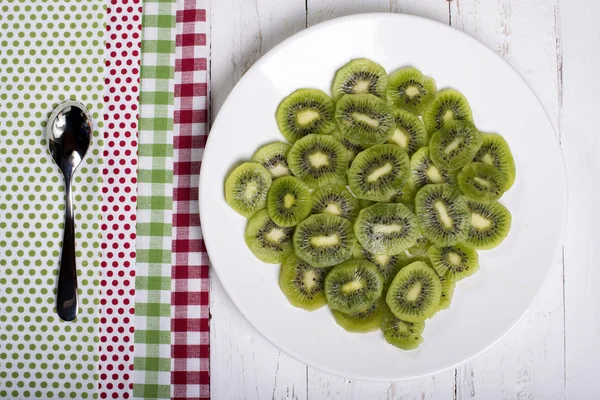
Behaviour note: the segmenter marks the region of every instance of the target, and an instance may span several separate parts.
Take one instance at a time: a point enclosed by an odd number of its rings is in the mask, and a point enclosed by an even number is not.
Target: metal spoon
[[[55,162],[62,171],[65,183],[66,201],[65,220],[63,238],[63,244],[57,292],[57,312],[60,318],[66,321],[71,321],[76,318],[78,311],[78,300],[76,266],[73,206],[71,185],[72,177],[76,169],[83,159],[91,143],[92,131],[92,119],[84,105],[75,101],[68,101],[59,105],[51,114],[46,129],[46,137],[48,141],[49,149]]]

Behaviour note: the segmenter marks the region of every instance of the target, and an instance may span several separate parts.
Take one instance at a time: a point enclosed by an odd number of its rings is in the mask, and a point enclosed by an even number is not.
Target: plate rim
[[[551,127],[559,152],[561,163],[562,179],[565,190],[562,201],[564,209],[559,235],[560,245],[555,249],[551,261],[555,263],[563,247],[568,222],[569,206],[569,183],[563,150],[553,122],[546,108],[536,93],[526,80],[513,66],[484,43],[463,31],[435,20],[416,15],[397,13],[374,12],[354,14],[335,18],[321,22],[296,33],[277,44],[255,62],[234,85],[222,104],[219,111],[210,127],[209,132],[204,148],[204,153],[209,151],[212,137],[210,133],[218,124],[221,111],[227,103],[231,95],[250,77],[253,70],[258,69],[284,47],[315,31],[319,30],[331,25],[342,24],[358,20],[381,19],[409,19],[416,20],[423,24],[441,25],[479,44],[484,51],[488,51],[508,66],[521,80],[540,105]],[[399,382],[431,376],[455,368],[472,360],[488,350],[495,345],[514,329],[529,311],[543,289],[547,286],[552,268],[547,268],[542,282],[521,314],[512,325],[486,346],[471,355],[462,358],[462,360],[426,373],[389,380],[372,377],[357,376],[352,374],[342,375],[337,371],[329,369],[325,366],[306,362],[301,356],[279,344],[276,340],[267,335],[245,316],[239,307],[237,303],[230,295],[226,285],[219,274],[218,268],[214,268],[209,260],[210,270],[215,272],[220,283],[232,303],[254,330],[273,346],[303,364],[335,376],[367,382]],[[205,170],[201,168],[199,179],[199,191],[198,195],[200,219],[210,210],[203,211],[202,192]],[[205,247],[210,260],[210,246],[205,242]]]

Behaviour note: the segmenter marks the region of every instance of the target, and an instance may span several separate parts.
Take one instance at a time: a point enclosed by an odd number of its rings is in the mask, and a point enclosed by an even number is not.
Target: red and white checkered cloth
[[[172,399],[206,399],[210,397],[209,386],[209,273],[208,258],[201,233],[198,204],[198,189],[200,166],[208,128],[208,75],[207,70],[209,51],[207,45],[209,26],[207,22],[207,10],[208,0],[179,0],[176,16],[176,26],[175,103],[173,159],[174,157],[172,256],[172,318],[171,322],[172,342]]]

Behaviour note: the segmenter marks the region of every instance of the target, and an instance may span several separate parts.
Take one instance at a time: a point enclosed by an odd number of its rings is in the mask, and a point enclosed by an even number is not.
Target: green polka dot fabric
[[[102,113],[105,5],[103,0],[0,0],[0,398],[19,399],[96,398],[97,391],[100,224],[101,185]],[[80,297],[79,317],[73,322],[65,323],[58,318],[55,308],[55,296],[61,248],[64,213],[64,184],[62,175],[49,154],[44,136],[45,121],[55,106],[68,99],[79,100],[88,107],[96,124],[91,148],[75,174],[73,185],[78,273]]]

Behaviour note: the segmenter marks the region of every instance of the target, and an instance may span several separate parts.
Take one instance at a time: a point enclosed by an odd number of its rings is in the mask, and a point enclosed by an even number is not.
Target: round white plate
[[[551,123],[536,96],[519,74],[491,50],[470,37],[445,25],[417,17],[394,14],[365,14],[337,19],[312,27],[290,38],[269,52],[249,70],[232,91],[219,113],[211,132],[203,158],[200,187],[200,209],[203,233],[212,265],[225,289],[239,310],[254,327],[278,348],[304,363],[333,374],[354,379],[389,381],[423,376],[452,367],[473,357],[501,338],[523,315],[540,289],[560,247],[566,211],[566,181],[561,152]],[[437,81],[438,88],[452,87],[464,93],[471,105],[475,121],[480,131],[501,133],[510,145],[516,162],[517,178],[513,188],[500,200],[513,214],[513,226],[507,239],[497,249],[480,252],[481,270],[473,276],[458,283],[450,307],[427,321],[422,345],[415,351],[402,351],[386,343],[380,332],[365,334],[348,333],[336,324],[326,306],[311,313],[291,306],[280,290],[277,282],[279,266],[261,263],[246,247],[243,236],[246,220],[227,206],[224,197],[224,182],[233,165],[240,161],[249,159],[258,147],[271,141],[284,140],[276,125],[275,112],[280,101],[297,88],[310,87],[330,92],[330,84],[335,71],[349,60],[364,56],[379,63],[390,73],[403,66],[415,66]]]

